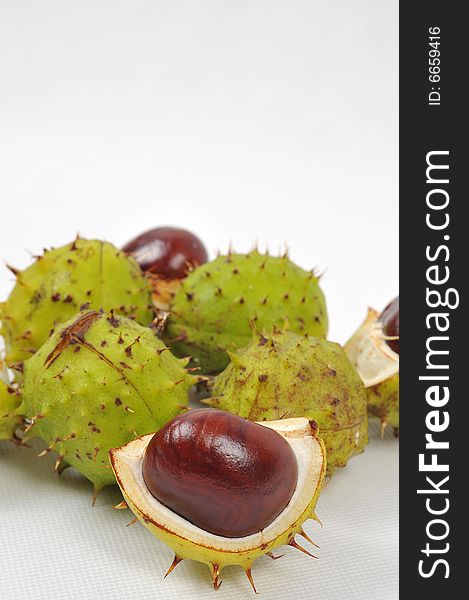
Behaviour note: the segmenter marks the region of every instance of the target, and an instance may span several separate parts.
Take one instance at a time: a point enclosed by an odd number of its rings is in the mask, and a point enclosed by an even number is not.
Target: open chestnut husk
[[[253,423],[234,415],[216,409],[200,409],[187,412],[172,420],[157,433],[144,436],[110,452],[111,464],[127,505],[150,531],[174,550],[175,558],[168,572],[186,557],[209,565],[214,587],[218,589],[220,572],[227,565],[237,564],[243,568],[253,586],[251,567],[255,559],[264,554],[271,556],[274,548],[287,544],[310,554],[296,542],[295,535],[299,534],[311,541],[302,527],[308,518],[317,519],[314,511],[324,478],[326,465],[324,445],[317,435],[317,424],[304,418]]]
[[[396,436],[399,432],[399,297],[395,297],[381,313],[369,308],[368,314],[364,322],[346,344],[344,348],[361,377],[367,389],[368,414],[378,417],[381,421],[381,432],[383,436],[387,424],[392,427]]]

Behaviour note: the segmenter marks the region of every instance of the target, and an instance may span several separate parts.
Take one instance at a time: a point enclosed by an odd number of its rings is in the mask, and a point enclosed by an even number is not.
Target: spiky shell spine
[[[190,355],[206,374],[220,372],[230,362],[226,351],[233,351],[246,345],[251,337],[250,322],[254,323],[259,330],[271,330],[275,324],[279,326],[288,318],[290,328],[294,333],[326,336],[328,323],[324,296],[319,286],[318,277],[294,264],[287,256],[274,257],[253,251],[248,254],[231,254],[220,256],[211,262],[197,268],[183,281],[173,300],[165,339],[178,356]]]
[[[142,325],[148,325],[152,319],[150,287],[137,263],[110,243],[97,240],[78,239],[68,245],[52,250],[45,250],[42,256],[37,257],[36,261],[23,271],[12,269],[16,277],[16,283],[8,299],[0,305],[1,333],[5,340],[6,362],[11,365],[29,358],[47,339],[55,326],[65,322],[83,308],[111,310],[134,319]]]
[[[392,427],[396,436],[399,432],[399,355],[387,344],[382,325],[379,320],[379,313],[373,309],[369,309],[366,319],[346,344],[345,349],[349,357],[363,380],[366,387],[368,403],[368,413],[380,419],[382,435],[387,426]]]
[[[88,311],[80,314],[57,330],[32,358],[24,363],[24,384],[21,403],[15,413],[24,417],[26,425],[25,439],[40,437],[49,444],[45,452],[54,450],[59,456],[57,468],[62,460],[74,467],[94,484],[96,490],[116,482],[108,466],[108,452],[110,448],[127,442],[135,437],[158,429],[171,418],[183,410],[188,401],[188,390],[198,379],[186,371],[187,360],[175,358],[161,340],[157,339],[152,330],[141,326],[129,319],[110,313]]]
[[[275,430],[287,440],[297,457],[299,470],[297,488],[287,507],[268,527],[258,533],[240,538],[228,538],[208,533],[190,523],[157,501],[147,490],[142,473],[142,463],[146,447],[151,439],[151,435],[136,439],[124,446],[110,451],[111,464],[124,497],[124,502],[115,508],[130,508],[140,522],[154,535],[175,551],[175,557],[165,576],[169,574],[184,559],[196,560],[209,566],[214,589],[218,589],[221,584],[219,577],[223,568],[230,565],[238,565],[244,570],[252,587],[256,591],[251,571],[252,563],[263,554],[276,558],[271,551],[283,545],[289,545],[311,556],[315,557],[296,541],[295,536],[300,535],[315,546],[302,527],[309,518],[320,522],[315,513],[315,508],[321,491],[326,469],[326,455],[323,442],[316,434],[317,425],[305,418],[266,422],[261,424]]]
[[[327,451],[328,473],[332,474],[337,467],[345,466],[350,457],[363,451],[368,439],[366,396],[364,385],[339,344],[309,336],[300,336],[292,332],[275,329],[270,335],[254,332],[249,345],[235,353],[230,353],[231,362],[225,370],[215,378],[213,386],[213,397],[205,402],[211,406],[232,412],[242,417],[255,421],[305,416],[316,421]]]

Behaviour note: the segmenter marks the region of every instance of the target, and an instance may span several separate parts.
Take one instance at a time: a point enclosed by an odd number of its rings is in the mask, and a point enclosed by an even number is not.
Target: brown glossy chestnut
[[[123,248],[124,252],[131,254],[143,270],[170,279],[183,279],[193,267],[207,262],[208,255],[205,247],[199,238],[189,231],[173,227],[159,227],[147,231],[127,243]]]
[[[397,339],[392,339],[386,340],[391,349],[399,355],[399,296],[390,302],[380,315],[379,319],[383,325],[383,331],[386,336],[393,337],[397,337]]]
[[[283,437],[273,430],[224,411],[213,409],[200,409],[189,411],[173,419],[154,435],[146,449],[143,462],[143,477],[149,492],[158,500],[179,515],[205,531],[225,537],[243,537],[260,531],[269,525],[284,509],[290,500],[297,485],[298,469],[296,458],[291,447]]]

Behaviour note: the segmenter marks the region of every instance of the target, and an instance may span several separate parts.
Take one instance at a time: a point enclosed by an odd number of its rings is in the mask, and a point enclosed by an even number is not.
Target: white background
[[[0,0],[0,187],[1,217],[0,258],[20,268],[45,246],[65,244],[76,235],[104,238],[120,245],[144,229],[161,224],[183,225],[198,233],[213,253],[232,242],[236,249],[248,250],[255,241],[275,252],[289,245],[292,258],[304,267],[327,270],[321,282],[328,300],[331,338],[343,342],[363,318],[368,304],[381,309],[398,291],[397,178],[398,0],[167,0],[14,0]],[[48,474],[48,459],[36,460],[33,452],[0,444],[0,515],[2,532],[0,598],[69,599],[207,598],[211,593],[204,567],[183,564],[162,584],[161,575],[172,554],[139,526],[122,527],[128,517],[109,508],[118,495],[113,489],[105,492],[93,512],[88,505],[89,484],[69,473],[61,482]],[[308,529],[321,545],[319,562],[289,550],[281,561],[260,560],[252,572],[264,598],[397,599],[397,442],[390,439],[376,440],[333,479],[321,498],[318,512],[327,527],[320,531],[312,523]],[[236,569],[228,569],[218,598],[251,597],[247,583]],[[0,268],[0,292],[5,297],[13,284],[8,270]]]

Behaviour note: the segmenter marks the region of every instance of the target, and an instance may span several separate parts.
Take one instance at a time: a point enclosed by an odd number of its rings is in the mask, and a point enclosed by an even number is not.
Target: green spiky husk
[[[368,440],[367,401],[365,387],[340,345],[319,338],[298,336],[294,332],[276,331],[269,335],[255,334],[249,345],[231,356],[231,364],[214,379],[213,396],[207,403],[253,421],[305,416],[316,421],[327,452],[328,474],[332,474],[337,467],[345,466],[350,457],[363,451]]]
[[[198,380],[184,369],[187,361],[174,357],[161,340],[157,339],[152,330],[141,326],[132,320],[109,313],[92,311],[81,313],[58,329],[33,357],[24,363],[24,384],[21,404],[17,410],[32,426],[29,436],[41,438],[68,463],[91,481],[97,489],[116,483],[108,464],[107,455],[110,448],[126,443],[135,437],[157,430],[184,408],[188,401],[188,389]]]
[[[125,446],[110,451],[110,462],[124,497],[126,507],[130,508],[148,530],[174,550],[175,557],[166,574],[170,573],[179,562],[186,559],[196,560],[207,565],[210,569],[214,588],[219,589],[221,571],[227,566],[238,565],[244,569],[252,587],[256,591],[251,572],[252,562],[266,553],[273,559],[272,551],[282,545],[289,545],[311,556],[313,556],[294,539],[297,534],[312,544],[316,545],[303,530],[305,520],[313,519],[321,523],[315,513],[315,507],[323,485],[326,469],[326,459],[323,441],[316,436],[317,424],[302,417],[296,424],[289,421],[265,422],[286,439],[305,470],[296,483],[300,486],[299,493],[293,496],[289,504],[271,525],[275,524],[274,530],[269,526],[253,535],[237,538],[226,538],[205,532],[172,512],[171,508],[162,505],[152,497],[145,484],[142,473],[142,465],[146,450],[152,436],[146,436],[134,440]]]
[[[383,431],[386,426],[393,427],[396,436],[399,432],[399,372],[393,376],[382,382],[371,387],[367,388],[368,404],[368,410],[370,414],[377,417],[381,420]]]
[[[46,252],[25,270],[16,274],[17,281],[9,297],[0,307],[1,332],[5,340],[6,364],[11,365],[27,359],[46,341],[54,327],[70,319],[83,307],[91,309],[115,310],[119,314],[130,316],[143,325],[148,325],[153,317],[149,287],[137,263],[111,244],[96,240],[78,239],[72,243]]]
[[[192,356],[196,365],[201,366],[203,373],[215,373],[220,371],[230,362],[226,351],[233,351],[246,345],[251,337],[250,321],[260,330],[272,330],[274,325],[281,326],[287,320],[292,331],[302,334],[325,336],[327,332],[327,316],[324,296],[319,286],[317,277],[294,264],[286,257],[271,257],[254,251],[246,255],[234,254],[219,257],[211,262],[199,267],[183,281],[173,300],[165,339],[178,356]]]
[[[345,351],[365,383],[368,401],[368,411],[371,416],[378,417],[381,422],[381,434],[383,435],[387,425],[393,428],[396,436],[399,432],[399,355],[394,352],[387,343],[379,319],[379,312],[369,307],[365,320],[344,346]],[[369,365],[373,365],[373,370],[369,370]]]

